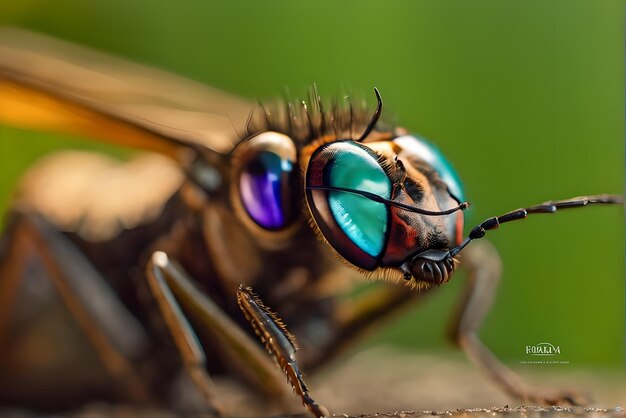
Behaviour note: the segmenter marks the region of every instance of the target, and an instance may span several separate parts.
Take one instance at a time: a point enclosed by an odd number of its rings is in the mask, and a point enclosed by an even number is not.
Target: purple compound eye
[[[238,199],[248,217],[258,226],[267,230],[280,230],[290,225],[297,216],[299,195],[296,191],[299,177],[299,171],[296,161],[296,151],[292,140],[285,135],[275,132],[264,132],[241,144],[235,152],[235,165],[237,169],[236,185],[238,186]]]

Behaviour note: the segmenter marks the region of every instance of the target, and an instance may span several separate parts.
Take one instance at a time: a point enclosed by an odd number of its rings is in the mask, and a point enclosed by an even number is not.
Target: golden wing
[[[191,147],[208,158],[207,162],[221,165],[226,159],[221,156],[228,153],[240,138],[236,129],[243,129],[253,105],[229,94],[193,81],[24,30],[0,27],[0,123],[44,131],[75,134],[119,145],[157,152],[184,163],[190,162],[181,150]],[[181,167],[167,159],[153,154],[140,156],[132,161],[122,163],[105,156],[74,152],[67,152],[40,161],[22,180],[16,195],[20,207],[29,208],[41,214],[62,230],[75,232],[91,240],[109,240],[121,231],[149,222],[158,217],[166,201],[182,185],[183,177]]]
[[[235,127],[243,128],[253,105],[227,93],[190,80],[27,31],[11,28],[0,28],[0,122],[39,130],[76,134],[127,146],[150,150],[174,156],[182,144],[225,154],[230,151],[238,137]]]

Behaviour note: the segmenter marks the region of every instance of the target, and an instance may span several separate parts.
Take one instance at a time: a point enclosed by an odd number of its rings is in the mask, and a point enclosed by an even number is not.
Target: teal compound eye
[[[397,144],[406,152],[430,165],[436,171],[443,182],[447,185],[449,193],[459,202],[464,202],[464,192],[460,178],[453,167],[435,145],[415,135],[403,135],[392,140]]]
[[[387,244],[390,219],[390,213],[388,205],[355,193],[350,193],[347,189],[372,193],[385,199],[390,199],[392,188],[391,182],[378,161],[378,156],[371,149],[353,141],[338,141],[320,147],[312,155],[307,168],[306,177],[306,200],[314,220],[327,241],[341,256],[356,266],[368,270],[376,268]]]

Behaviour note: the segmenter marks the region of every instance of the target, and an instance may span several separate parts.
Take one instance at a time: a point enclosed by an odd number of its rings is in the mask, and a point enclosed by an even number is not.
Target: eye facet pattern
[[[330,191],[328,197],[332,213],[337,223],[343,231],[354,243],[371,256],[376,257],[382,252],[387,225],[387,209],[384,204],[370,200],[363,196],[337,191]],[[367,191],[388,199],[391,193],[391,183],[379,164],[368,154],[363,150],[357,147],[349,152],[338,152],[327,172],[329,186],[334,186]]]
[[[324,236],[340,255],[357,266],[366,269],[373,269],[386,246],[389,226],[389,208],[383,203],[377,202],[360,195],[338,190],[307,190],[307,202],[314,218]],[[368,148],[352,141],[339,141],[322,147],[313,154],[307,170],[306,187],[336,187],[373,193],[387,199],[391,196],[391,182],[381,166],[375,153]]]

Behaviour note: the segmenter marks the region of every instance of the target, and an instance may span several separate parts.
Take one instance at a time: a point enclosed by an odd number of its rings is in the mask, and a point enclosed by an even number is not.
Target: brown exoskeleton
[[[378,121],[383,106],[379,93],[376,112],[335,106],[326,111],[315,92],[309,105],[268,106],[254,113],[250,104],[196,83],[26,33],[4,30],[0,33],[0,122],[39,129],[78,133],[111,142],[158,152],[121,165],[94,155],[62,154],[41,163],[27,175],[9,217],[0,252],[0,402],[43,410],[63,409],[93,400],[162,404],[181,409],[189,408],[173,392],[178,372],[184,368],[209,411],[223,413],[210,376],[230,372],[268,397],[283,393],[283,377],[253,336],[246,317],[311,412],[318,417],[328,413],[310,397],[299,370],[314,371],[379,319],[417,299],[427,289],[448,282],[456,269],[458,253],[470,277],[453,328],[453,339],[509,394],[525,401],[552,404],[581,402],[575,393],[531,391],[478,340],[476,332],[487,311],[501,273],[498,255],[488,243],[469,244],[500,224],[535,214],[590,204],[622,204],[620,196],[602,195],[549,202],[485,220],[463,239],[463,195],[458,179],[446,159],[424,140]],[[329,291],[346,278],[345,264],[361,275],[403,283],[347,303]],[[296,364],[295,338],[301,347]],[[286,326],[263,303],[283,317]]]

